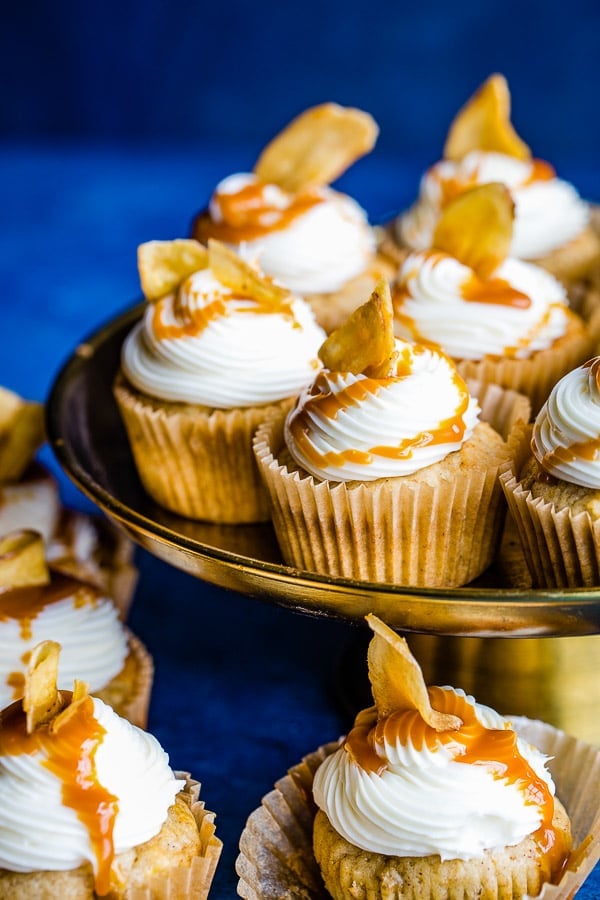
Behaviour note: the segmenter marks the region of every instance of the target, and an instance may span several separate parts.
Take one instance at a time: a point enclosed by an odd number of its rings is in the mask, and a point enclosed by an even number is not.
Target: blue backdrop
[[[251,166],[265,142],[303,108],[330,99],[372,112],[382,129],[376,148],[341,179],[376,221],[405,206],[414,197],[421,170],[439,157],[450,120],[476,87],[493,71],[502,71],[510,81],[515,126],[536,154],[546,158],[589,199],[600,203],[598,88],[600,84],[600,1],[522,2],[329,2],[325,0],[202,3],[191,0],[10,0],[0,0],[0,383],[31,399],[44,400],[59,366],[83,338],[140,296],[135,255],[141,241],[182,237],[219,178]],[[342,734],[351,720],[332,694],[337,661],[351,637],[349,624],[299,616],[199,582],[139,551],[140,579],[130,625],[155,656],[156,674],[149,724],[177,766],[200,777],[207,806],[217,812],[218,832],[225,844],[210,900],[233,900],[237,882],[234,866],[241,831],[248,816],[277,779],[315,747]],[[41,456],[59,478],[65,503],[90,509],[45,448]],[[600,900],[600,869],[580,893],[582,900]]]
[[[600,4],[595,0],[461,2],[372,0],[365,2],[258,0],[205,3],[198,0],[63,0],[55,3],[38,0],[4,1],[0,34],[0,70],[2,77],[0,128],[4,135],[34,139],[77,137],[176,143],[228,139],[257,149],[295,113],[312,104],[328,99],[369,109],[382,127],[377,153],[433,160],[439,153],[446,129],[456,109],[491,71],[503,71],[512,87],[515,124],[536,153],[559,163],[596,156],[600,142],[600,118],[597,114],[600,79]]]

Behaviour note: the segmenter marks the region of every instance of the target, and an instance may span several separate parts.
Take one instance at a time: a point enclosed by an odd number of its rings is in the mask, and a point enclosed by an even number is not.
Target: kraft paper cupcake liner
[[[531,401],[533,416],[537,413],[547,398],[552,388],[562,376],[584,362],[592,353],[595,340],[584,322],[571,313],[569,326],[565,335],[559,339],[549,348],[535,353],[527,359],[503,358],[485,358],[481,360],[463,360],[457,363],[457,368],[465,380],[473,379],[485,383],[492,383],[525,394]]]
[[[128,894],[130,900],[204,900],[208,896],[214,875],[222,850],[222,843],[215,834],[214,814],[205,809],[204,802],[199,799],[200,785],[185,772],[175,772],[175,776],[180,779],[185,779],[186,783],[179,796],[184,798],[190,807],[197,825],[201,843],[200,854],[193,859],[191,866],[174,868],[166,875],[152,877],[144,888],[132,888]]]
[[[122,670],[104,689],[92,693],[109,705],[120,715],[139,727],[145,729],[147,725],[149,704],[153,682],[154,666],[152,657],[142,642],[132,632],[127,631],[129,653]]]
[[[289,771],[261,801],[261,806],[252,812],[241,835],[236,870],[239,878],[237,895],[248,900],[325,900],[330,897],[324,887],[312,848],[312,829],[316,808],[312,796],[312,786],[314,774],[322,761],[339,747],[340,741],[321,746]],[[512,721],[519,734],[552,758],[549,765],[556,787],[556,792],[570,816],[573,836],[573,850],[565,872],[557,885],[546,884],[538,896],[542,900],[570,900],[600,859],[600,748],[585,743],[545,723],[515,716]]]
[[[526,563],[535,587],[547,588],[591,587],[600,585],[600,520],[594,521],[586,511],[573,515],[568,506],[558,510],[552,503],[540,498],[534,498],[531,492],[522,486],[513,472],[504,472],[500,479],[519,537]]]
[[[600,240],[595,220],[593,215],[589,226],[576,237],[563,246],[553,251],[547,255],[534,261],[538,265],[550,273],[565,285],[568,289],[590,276],[600,265]]]
[[[293,401],[286,400],[266,406],[220,410],[156,401],[132,389],[120,376],[115,385],[114,392],[127,432],[136,467],[145,489],[158,504],[177,514],[194,519],[233,524],[267,521],[269,517],[268,500],[258,472],[252,450],[252,438],[257,427],[268,414],[284,416]]]
[[[337,483],[321,481],[287,466],[283,442],[283,421],[269,420],[258,429],[253,447],[270,497],[273,525],[285,562],[300,569],[368,581],[432,587],[450,587],[465,584],[477,577],[491,562],[497,548],[503,523],[505,504],[497,475],[510,465],[531,409],[526,398],[493,385],[471,385],[474,393],[479,394],[483,420],[490,422],[508,443],[486,466],[462,471],[460,478],[439,478],[435,485],[407,478],[383,479],[368,483]]]

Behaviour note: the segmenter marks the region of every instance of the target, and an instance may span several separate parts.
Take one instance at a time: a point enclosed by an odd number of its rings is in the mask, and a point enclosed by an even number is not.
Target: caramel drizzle
[[[30,755],[41,752],[45,757],[41,764],[60,780],[62,787],[62,803],[73,810],[88,832],[96,860],[95,889],[99,896],[105,895],[110,889],[111,868],[114,857],[113,831],[118,808],[118,799],[99,783],[96,770],[95,755],[107,732],[94,716],[93,699],[88,696],[69,709],[71,715],[53,731],[51,726],[42,726],[29,735],[26,729],[26,721],[20,703],[15,703],[3,712],[0,729],[0,756]],[[71,697],[70,693],[63,691],[60,696],[66,701]]]
[[[220,193],[215,196],[223,221],[216,222],[204,217],[199,220],[199,239],[204,243],[211,237],[226,243],[236,244],[261,238],[273,232],[283,230],[289,226],[293,221],[324,200],[322,194],[315,190],[307,190],[289,197],[289,205],[283,209],[269,204],[265,197],[265,184],[258,182],[248,184],[235,193]]]
[[[249,296],[245,297],[237,294],[218,297],[202,306],[192,308],[175,300],[174,310],[177,318],[177,322],[166,322],[168,311],[171,301],[170,297],[163,298],[152,305],[152,330],[157,340],[175,340],[187,337],[198,337],[213,322],[226,317],[233,311],[246,314],[261,315],[279,314],[293,322],[293,327],[301,328],[292,311],[292,297],[284,299],[279,298],[270,300],[265,297],[260,299]],[[252,304],[247,306],[237,305],[241,301],[246,301]],[[201,296],[196,292],[191,292],[192,295]]]
[[[0,621],[17,620],[20,625],[20,636],[22,640],[29,640],[32,636],[32,621],[47,607],[71,596],[75,607],[80,607],[89,603],[94,604],[98,598],[98,592],[91,586],[59,573],[53,572],[51,576],[51,581],[49,585],[26,587],[0,590]]]
[[[480,167],[476,166],[470,174],[463,178],[456,176],[444,177],[434,168],[430,171],[440,190],[440,207],[443,209],[458,196],[468,190],[477,186],[480,182]],[[548,181],[556,178],[556,173],[551,164],[541,159],[534,158],[530,160],[531,167],[528,176],[518,187],[526,187],[538,182]]]
[[[558,446],[553,450],[544,454],[539,463],[544,469],[550,470],[561,465],[574,463],[578,460],[584,460],[590,462],[596,462],[600,460],[600,434],[595,438],[591,438],[565,446]],[[600,357],[595,357],[583,364],[582,369],[589,368],[590,372],[588,378],[595,383],[596,390],[600,390]],[[532,446],[535,441],[532,436]]]
[[[461,286],[461,297],[468,302],[474,302],[520,309],[527,309],[531,307],[532,302],[529,296],[515,288],[505,279],[495,277],[481,279],[473,272]]]
[[[376,747],[384,742],[391,744],[411,745],[419,752],[425,747],[432,752],[444,746],[456,754],[455,761],[464,764],[485,766],[495,778],[504,779],[509,784],[517,785],[523,794],[527,805],[535,805],[540,808],[541,822],[533,836],[541,851],[553,858],[552,871],[562,870],[569,855],[552,824],[554,812],[554,799],[546,783],[535,772],[518,750],[516,733],[511,729],[488,729],[478,721],[473,706],[457,693],[430,686],[428,691],[432,707],[437,710],[457,715],[464,722],[459,731],[437,732],[427,725],[417,710],[409,709],[396,712],[384,719],[378,721],[376,707],[365,710],[357,716],[355,725],[346,738],[344,747],[354,762],[366,771],[380,775],[387,769],[387,762],[377,754]]]
[[[439,426],[402,440],[398,445],[376,445],[368,450],[350,448],[340,451],[331,450],[324,453],[318,452],[309,439],[311,415],[334,419],[351,408],[360,406],[370,395],[375,395],[382,389],[406,376],[410,371],[409,363],[405,362],[406,374],[382,379],[365,378],[358,380],[336,393],[330,390],[322,392],[317,388],[327,383],[323,377],[317,378],[312,393],[307,399],[303,407],[298,407],[291,415],[288,423],[291,434],[300,452],[316,467],[331,466],[343,467],[347,462],[366,466],[372,464],[374,456],[392,459],[410,459],[415,450],[423,447],[451,443],[461,443],[467,427],[463,418],[469,403],[469,393],[461,377],[454,372],[453,382],[459,394],[459,401],[455,414],[439,422]]]

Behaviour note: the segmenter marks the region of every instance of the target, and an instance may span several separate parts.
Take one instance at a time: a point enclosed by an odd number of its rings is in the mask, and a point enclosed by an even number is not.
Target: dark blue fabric
[[[306,0],[296,4],[280,0],[213,2],[190,0],[110,0],[96,3],[77,0],[3,2],[0,29],[0,133],[20,137],[70,136],[172,140],[224,138],[249,142],[257,149],[295,113],[314,103],[332,100],[369,109],[382,126],[381,149],[385,152],[430,159],[437,153],[453,114],[490,71],[504,71],[512,87],[515,124],[536,152],[560,163],[575,155],[592,160],[600,143],[600,119],[596,114],[600,81],[600,7],[595,0],[546,0],[545,4],[506,0],[408,3],[401,0]]]
[[[200,582],[139,551],[141,577],[129,624],[155,656],[156,674],[149,725],[167,750],[175,767],[189,769],[201,782],[207,806],[218,813],[217,829],[225,845],[211,898],[229,900],[236,895],[235,861],[239,836],[248,815],[277,779],[306,753],[342,733],[349,725],[333,691],[339,658],[356,631],[346,624],[301,616]],[[38,142],[0,144],[0,383],[34,399],[43,400],[57,370],[81,338],[132,303],[139,296],[135,257],[137,244],[147,239],[183,236],[194,211],[204,204],[214,182],[234,169],[247,166],[254,147],[200,143],[189,150],[91,144],[43,145]],[[400,156],[380,157],[362,161],[344,182],[376,219],[404,205],[414,193],[421,166]],[[596,167],[573,160],[562,170],[591,200],[600,201],[600,174]],[[83,509],[92,508],[63,477],[47,448],[41,456],[59,476],[65,502]],[[600,898],[600,873],[596,871],[579,894],[583,900]]]

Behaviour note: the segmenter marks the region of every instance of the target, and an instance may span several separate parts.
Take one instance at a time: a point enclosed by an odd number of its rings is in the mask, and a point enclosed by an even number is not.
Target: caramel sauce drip
[[[491,305],[506,306],[519,309],[527,309],[531,307],[531,300],[529,296],[515,288],[505,279],[495,278],[480,279],[473,273],[461,286],[461,297],[467,301],[483,303]]]
[[[296,219],[324,200],[318,191],[308,190],[290,197],[289,205],[283,209],[269,204],[265,197],[265,184],[257,182],[248,184],[235,193],[220,193],[215,196],[222,216],[223,222],[215,222],[207,217],[201,217],[198,222],[198,237],[205,244],[209,238],[214,238],[225,243],[236,244],[261,238],[273,232],[285,229]]]
[[[463,193],[477,186],[478,182],[478,169],[477,168],[467,177],[442,177],[439,173],[434,171],[434,176],[439,186],[441,194],[440,199],[440,205],[442,209]]]
[[[62,803],[73,810],[88,832],[96,861],[95,890],[100,897],[110,890],[111,865],[114,857],[113,833],[118,807],[117,798],[99,783],[95,763],[95,754],[106,732],[94,716],[93,699],[88,696],[77,704],[73,714],[53,733],[48,726],[42,726],[31,734],[27,734],[25,717],[20,703],[15,703],[3,711],[0,729],[0,756],[30,755],[39,752],[45,756],[42,765],[55,775],[62,783]],[[70,700],[70,693],[62,690],[61,695],[64,701]]]
[[[479,184],[479,167],[475,167],[472,173],[465,177],[442,177],[434,168],[433,173],[440,189],[440,206],[443,208],[464,192],[473,188]],[[535,158],[530,160],[531,168],[529,174],[519,187],[525,187],[538,182],[552,180],[557,175],[551,164],[543,160]]]
[[[568,851],[552,824],[554,812],[554,799],[547,785],[535,772],[518,750],[516,733],[510,729],[487,729],[478,721],[473,707],[460,694],[437,687],[429,687],[428,691],[432,707],[439,711],[457,715],[464,723],[458,731],[437,732],[425,722],[417,710],[409,709],[396,712],[378,722],[376,707],[365,710],[357,716],[355,725],[346,738],[344,747],[356,764],[366,771],[381,775],[388,765],[377,753],[375,747],[386,742],[390,744],[412,745],[417,752],[425,748],[432,752],[442,746],[452,750],[456,763],[484,766],[497,778],[504,779],[508,784],[517,785],[523,794],[527,805],[533,804],[539,807],[542,821],[533,836],[541,852],[550,859],[552,873],[561,873],[567,862]]]
[[[152,329],[157,340],[180,339],[186,337],[197,337],[207,328],[210,323],[228,315],[228,303],[245,300],[250,302],[251,306],[240,306],[235,310],[239,313],[261,315],[279,314],[291,320],[295,327],[302,327],[295,319],[292,309],[292,297],[271,299],[266,296],[259,299],[237,293],[233,295],[225,295],[216,298],[204,306],[191,308],[177,302],[175,304],[176,322],[169,322],[165,320],[170,298],[166,297],[153,304],[152,311]]]
[[[456,372],[453,377],[459,394],[459,404],[453,415],[441,421],[437,427],[403,440],[397,445],[376,445],[368,450],[351,448],[337,452],[332,450],[325,453],[317,451],[308,438],[311,414],[333,420],[341,413],[358,406],[385,386],[409,374],[411,370],[409,361],[404,364],[400,360],[401,376],[379,379],[363,378],[335,393],[329,390],[320,393],[317,386],[326,383],[317,378],[312,394],[307,399],[303,407],[298,407],[291,415],[289,421],[290,432],[300,452],[316,467],[331,466],[342,466],[349,462],[361,465],[371,465],[374,456],[392,459],[410,459],[415,449],[428,446],[459,442],[463,439],[466,427],[463,417],[469,402],[469,395],[465,384]]]
[[[195,337],[202,333],[211,322],[227,315],[226,305],[224,298],[217,298],[202,308],[186,309],[178,309],[178,321],[171,323],[165,322],[165,314],[168,303],[168,298],[164,298],[153,305],[152,328],[157,340],[179,339],[185,337]]]
[[[600,460],[600,433],[597,437],[573,443],[566,447],[558,445],[554,450],[544,454],[543,458],[539,461],[539,465],[545,470],[549,470],[558,467],[562,464],[569,464],[581,460],[596,462]],[[581,367],[590,369],[589,378],[595,382],[596,389],[600,391],[600,357],[595,357],[587,362]]]
[[[22,640],[29,640],[32,635],[32,622],[45,608],[66,598],[72,596],[76,607],[97,601],[98,595],[94,588],[68,576],[52,572],[50,584],[41,586],[27,587],[0,590],[0,621],[15,620],[20,623],[20,635]]]
[[[531,170],[528,178],[524,181],[522,186],[527,186],[537,182],[551,180],[555,178],[556,174],[555,170],[550,163],[540,159],[535,158],[531,160]]]

